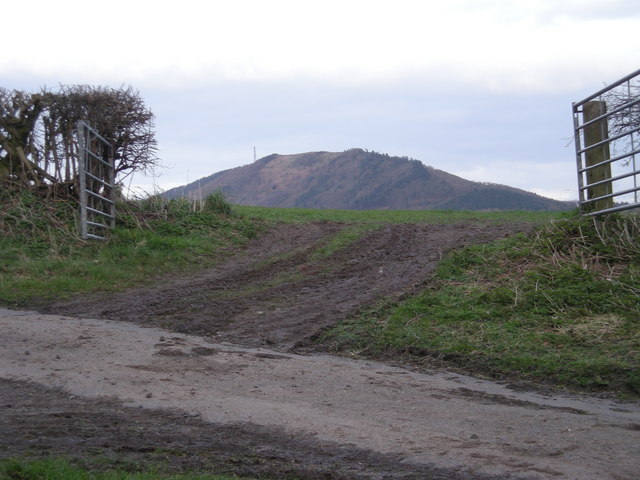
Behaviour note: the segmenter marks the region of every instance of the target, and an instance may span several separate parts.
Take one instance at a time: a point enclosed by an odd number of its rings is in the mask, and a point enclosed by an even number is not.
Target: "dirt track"
[[[419,225],[407,224],[393,225],[377,230],[349,247],[328,258],[313,261],[310,255],[346,225],[327,222],[281,225],[251,244],[243,255],[193,276],[167,279],[159,285],[124,292],[57,303],[41,308],[46,312],[130,321],[252,346],[266,345],[285,350],[306,345],[311,337],[356,309],[382,297],[393,297],[409,291],[427,278],[444,253],[462,245],[489,241],[529,227],[525,225]]]
[[[303,478],[422,479],[588,479],[635,480],[640,469],[640,406],[584,397],[549,396],[508,390],[505,386],[444,372],[420,373],[370,362],[358,362],[319,354],[298,355],[310,351],[309,339],[343,316],[381,296],[397,296],[425,280],[442,253],[451,248],[505,235],[523,226],[454,225],[450,226],[398,225],[378,231],[337,255],[315,263],[308,254],[343,226],[321,222],[307,226],[283,226],[253,243],[242,255],[193,277],[165,280],[162,284],[120,294],[49,305],[47,310],[94,320],[0,310],[3,340],[0,344],[0,455],[60,453],[89,460],[101,456],[132,462],[164,461],[166,468],[220,468],[238,473]]]

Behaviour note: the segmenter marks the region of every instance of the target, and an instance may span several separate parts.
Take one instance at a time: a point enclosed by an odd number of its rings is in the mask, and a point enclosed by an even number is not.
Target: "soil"
[[[319,352],[313,338],[344,317],[382,298],[397,298],[423,285],[444,253],[464,245],[484,242],[532,228],[525,224],[390,225],[374,231],[332,256],[316,260],[312,254],[347,225],[328,222],[276,226],[225,262],[194,274],[162,278],[150,285],[118,293],[97,294],[38,305],[38,313],[0,309],[0,412],[0,457],[64,455],[89,465],[158,466],[163,470],[222,471],[265,478],[334,479],[635,479],[640,468],[640,405],[582,396],[515,391],[496,383],[439,370],[420,372],[380,363],[334,357]]]

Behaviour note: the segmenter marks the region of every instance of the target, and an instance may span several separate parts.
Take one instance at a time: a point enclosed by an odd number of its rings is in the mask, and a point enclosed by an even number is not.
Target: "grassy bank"
[[[44,201],[28,193],[0,198],[0,304],[19,305],[36,299],[65,297],[71,293],[120,289],[139,284],[155,276],[165,273],[183,271],[213,264],[223,258],[224,254],[242,246],[262,228],[262,223],[231,214],[228,206],[214,198],[197,206],[181,200],[165,201],[155,197],[135,202],[122,203],[118,207],[117,227],[106,242],[84,241],[80,239],[76,222],[76,205],[62,201]]]
[[[434,276],[423,291],[398,303],[381,304],[346,321],[326,334],[324,338],[335,350],[352,354],[387,358],[401,356],[414,362],[439,363],[496,378],[549,383],[593,391],[614,391],[626,395],[640,396],[640,218],[632,216],[609,217],[605,222],[576,218],[550,223],[533,236],[519,236],[485,245],[469,247],[448,256],[439,266]]]
[[[19,459],[0,460],[0,480],[239,480],[239,477],[234,477],[195,473],[185,474],[165,474],[160,471],[154,471],[132,472],[118,469],[88,470],[74,465],[63,459],[27,460]]]

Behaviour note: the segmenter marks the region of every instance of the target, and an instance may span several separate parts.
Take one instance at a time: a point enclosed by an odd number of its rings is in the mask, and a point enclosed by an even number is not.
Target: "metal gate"
[[[635,158],[640,152],[640,69],[631,74],[608,86],[579,102],[573,103],[574,130],[577,164],[580,211],[588,215],[598,215],[632,209],[640,207],[640,166]]]
[[[108,229],[115,228],[115,171],[112,146],[84,121],[80,120],[77,124],[79,167],[80,225],[82,239],[105,239]]]

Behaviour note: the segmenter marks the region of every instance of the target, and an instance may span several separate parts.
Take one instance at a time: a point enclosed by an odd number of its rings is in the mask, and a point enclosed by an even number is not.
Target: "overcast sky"
[[[132,85],[154,113],[162,165],[154,178],[135,178],[134,183],[150,190],[153,183],[163,190],[224,170],[252,162],[255,146],[258,158],[274,153],[288,154],[322,150],[337,151],[358,147],[411,158],[471,180],[501,183],[560,199],[577,199],[571,104],[640,67],[640,10],[636,0],[321,0],[224,0],[216,1],[111,0],[104,2],[61,0],[22,0],[1,5],[2,29],[6,44],[0,51],[0,86],[34,91],[63,84]]]

